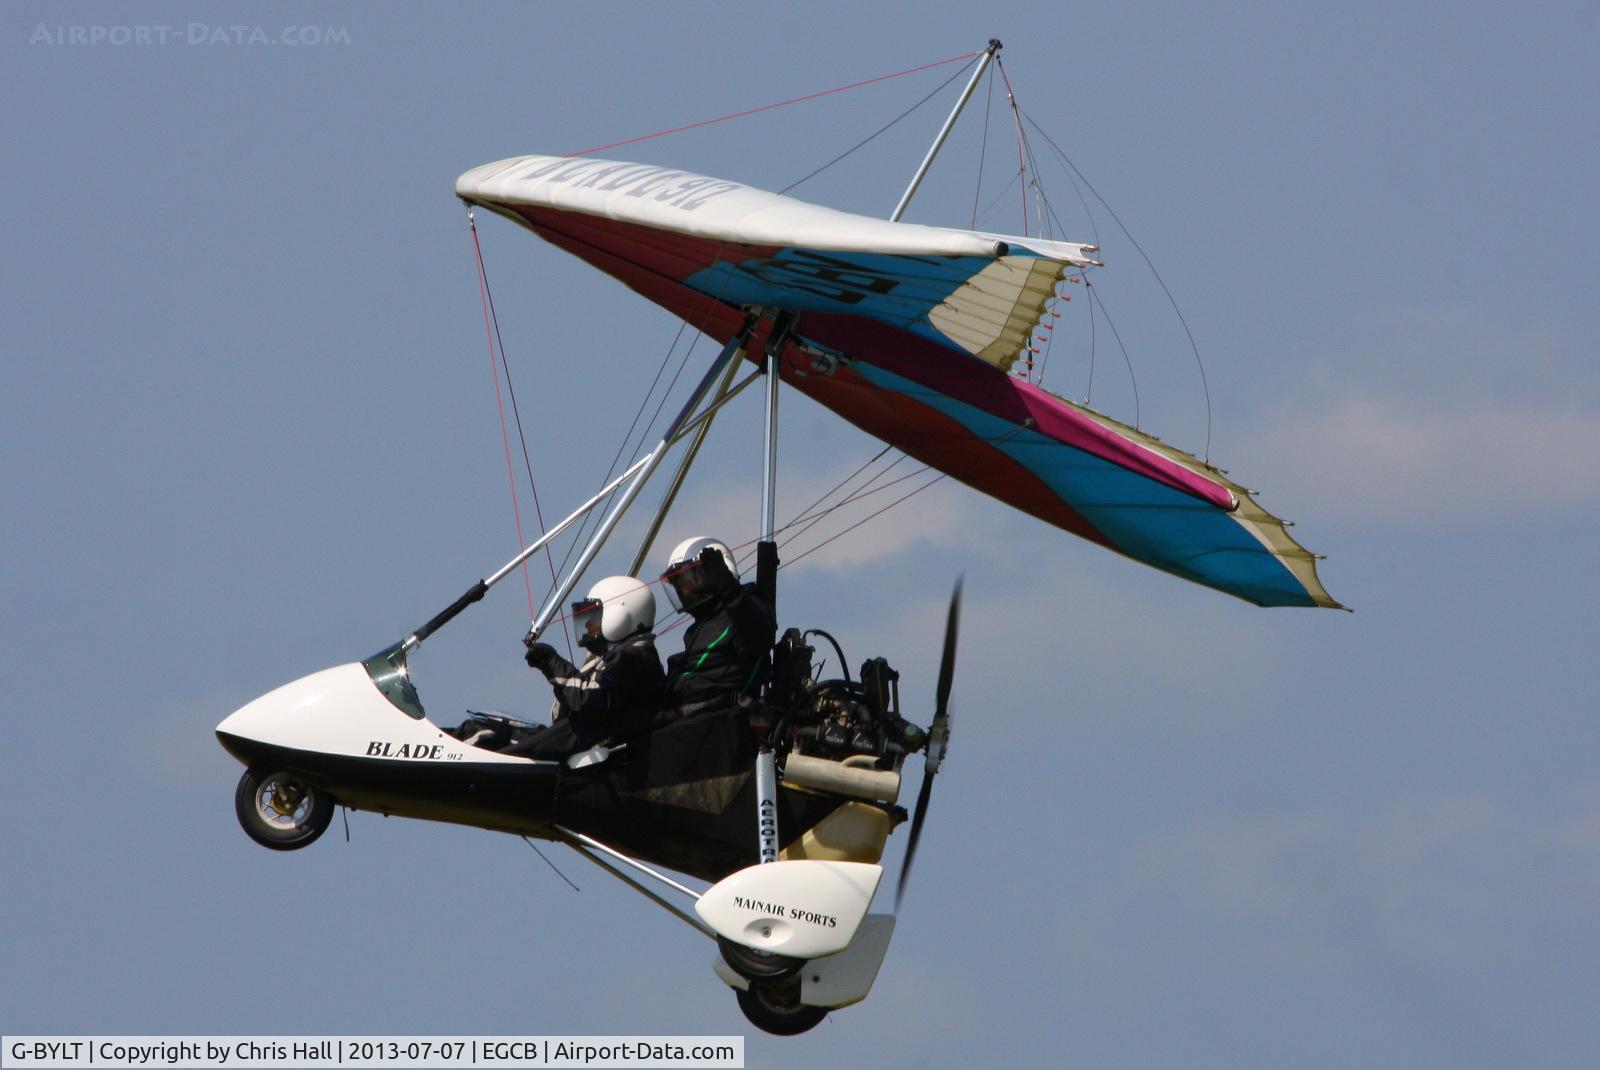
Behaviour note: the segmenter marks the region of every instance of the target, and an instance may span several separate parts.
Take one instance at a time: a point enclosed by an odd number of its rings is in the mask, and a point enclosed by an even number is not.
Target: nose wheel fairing
[[[796,972],[773,980],[753,980],[740,974],[721,958],[712,963],[718,978],[735,991],[741,1011],[759,1029],[777,1035],[795,1035],[816,1026],[829,1012],[861,1002],[869,994],[886,956],[897,920],[891,915],[869,915],[863,919],[850,945],[839,953],[805,962]]]

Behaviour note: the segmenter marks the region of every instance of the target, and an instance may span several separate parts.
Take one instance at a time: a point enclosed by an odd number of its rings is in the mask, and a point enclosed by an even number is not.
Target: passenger
[[[632,577],[619,576],[605,579],[592,586],[586,599],[573,605],[573,619],[579,642],[590,654],[581,667],[576,667],[549,644],[527,640],[526,663],[542,672],[553,686],[555,697],[551,726],[528,730],[503,749],[504,753],[543,758],[563,757],[609,739],[620,740],[648,729],[665,700],[663,671],[654,644],[655,599],[648,587]]]
[[[678,544],[661,579],[675,608],[690,613],[694,620],[685,633],[684,650],[667,661],[667,699],[680,717],[735,704],[741,695],[753,695],[770,674],[770,655],[777,629],[772,599],[753,583],[740,584],[735,558],[724,543],[709,537],[695,537]]]

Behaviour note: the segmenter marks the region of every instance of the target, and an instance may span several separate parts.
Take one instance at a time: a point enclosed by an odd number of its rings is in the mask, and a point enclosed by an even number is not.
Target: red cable
[[[514,469],[509,447],[509,434],[504,415],[499,368],[496,356],[492,325],[488,304],[486,277],[475,223],[470,229],[480,287],[480,297],[483,308],[490,361],[500,422],[511,493],[519,552],[525,548]],[[526,588],[530,619],[536,617],[526,559],[520,565]]]
[[[782,101],[740,111],[715,118],[703,120],[578,151],[561,154],[565,157],[581,156],[698,128],[803,102],[960,61],[969,60],[984,50],[979,50],[895,72]]]

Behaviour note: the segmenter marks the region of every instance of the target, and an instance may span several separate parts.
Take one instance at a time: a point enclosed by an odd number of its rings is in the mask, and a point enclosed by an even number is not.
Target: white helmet
[[[681,611],[694,608],[709,597],[722,593],[711,588],[698,563],[704,550],[711,549],[721,556],[736,585],[740,576],[734,554],[725,543],[712,537],[696,536],[682,541],[673,551],[662,579],[674,608]]]
[[[654,625],[656,614],[655,599],[648,586],[630,576],[613,576],[601,580],[591,587],[585,600],[572,604],[574,626],[580,643],[594,636],[589,627],[594,621],[599,637],[609,642],[617,642],[640,630],[647,630]]]

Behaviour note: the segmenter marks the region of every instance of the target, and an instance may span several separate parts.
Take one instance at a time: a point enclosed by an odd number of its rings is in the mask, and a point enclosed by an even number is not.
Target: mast
[[[920,165],[889,219],[893,222],[899,221],[947,138],[959,116],[975,90],[978,83],[1002,46],[998,39],[991,38],[971,78]]]
[[[635,466],[638,472],[530,626],[534,634],[542,633],[650,477],[670,446],[683,432],[692,412],[707,396],[712,398],[711,408],[699,418],[700,428],[680,464],[632,562],[630,573],[637,575],[709,428],[711,411],[743,387],[731,388],[736,353],[741,355],[754,328],[755,316],[749,316],[740,332],[725,347],[655,449]],[[782,351],[798,318],[790,311],[776,315],[765,348],[762,374],[765,379],[761,536],[757,557],[757,582],[769,599],[775,600],[776,545],[777,419]],[[899,221],[965,107],[1003,44],[991,37],[972,74],[889,219]],[[524,558],[525,553],[486,582],[481,583],[412,638],[417,642],[473,601]]]
[[[784,311],[776,315],[764,351],[765,399],[761,543],[773,542],[776,527],[777,423],[781,355],[798,318],[793,312]]]

